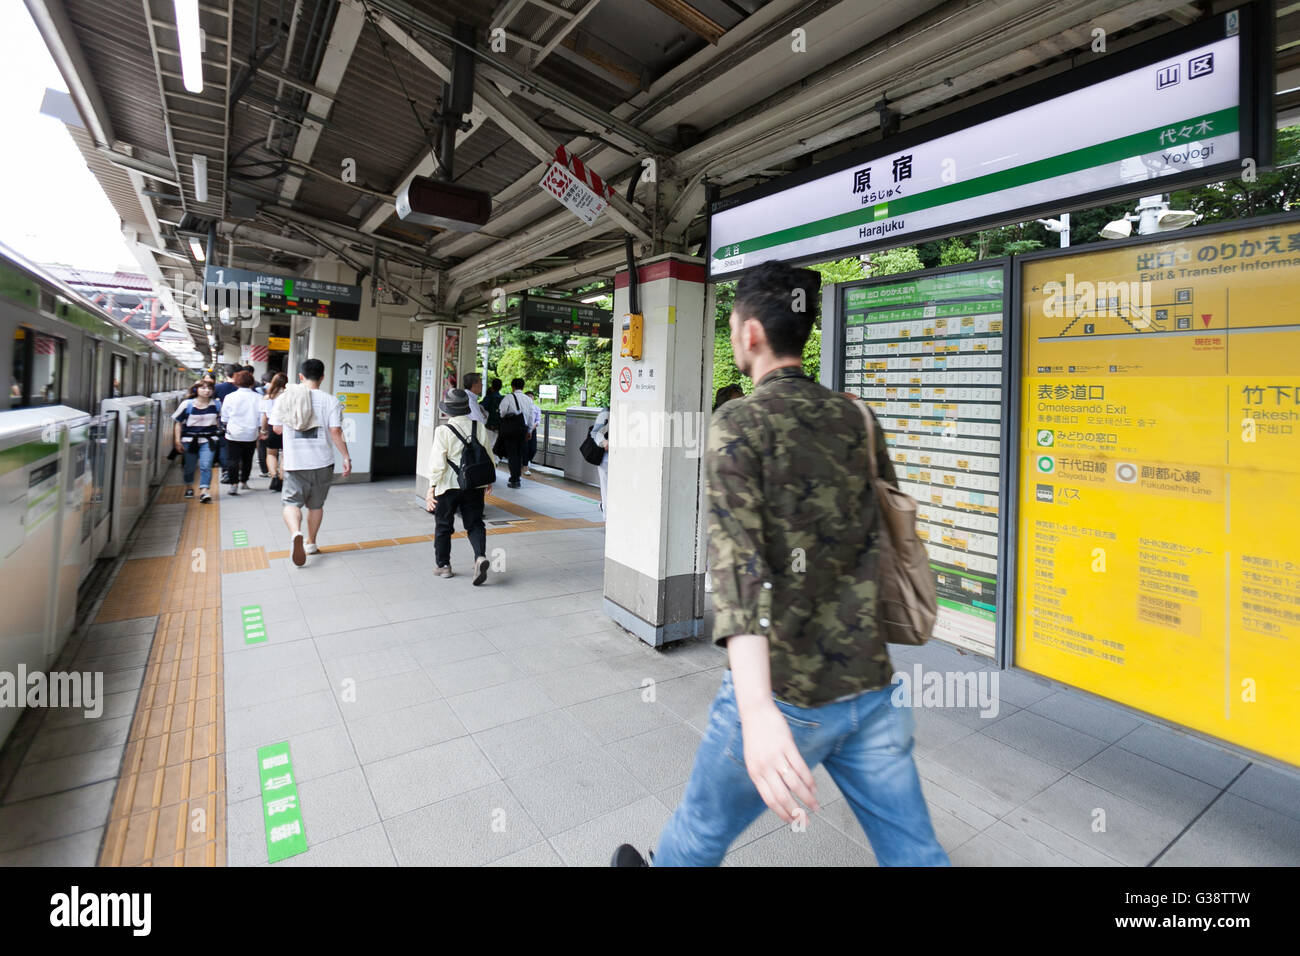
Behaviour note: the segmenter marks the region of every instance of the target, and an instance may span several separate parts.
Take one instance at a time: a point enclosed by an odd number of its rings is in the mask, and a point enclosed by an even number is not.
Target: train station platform
[[[453,579],[432,576],[432,519],[416,500],[409,478],[333,487],[315,556],[301,569],[291,565],[278,497],[255,477],[252,493],[186,501],[173,469],[96,608],[69,644],[59,667],[104,672],[103,713],[49,711],[12,738],[0,764],[0,864],[267,866],[278,842],[300,838],[299,851],[274,865],[604,865],[622,841],[649,849],[682,793],[726,659],[707,639],[652,650],[601,612],[605,535],[595,491],[537,471],[517,492],[498,485],[486,511],[494,570],[484,587],[472,587],[468,545],[453,540]],[[999,672],[994,709],[916,707],[916,757],[936,831],[956,866],[1300,865],[1300,779],[1025,673]],[[815,771],[823,810],[799,833],[767,811],[732,845],[728,865],[799,866],[875,865],[867,840],[823,768]],[[922,648],[890,648],[898,671],[993,672],[990,662],[934,642]],[[265,748],[285,744],[289,761],[277,764]]]

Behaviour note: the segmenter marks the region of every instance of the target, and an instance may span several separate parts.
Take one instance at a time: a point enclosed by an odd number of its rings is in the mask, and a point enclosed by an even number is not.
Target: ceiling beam
[[[541,95],[552,102],[584,116],[589,123],[594,123],[598,129],[614,133],[643,149],[661,152],[667,147],[652,135],[577,96],[556,83],[536,75],[524,75],[514,68],[505,66],[500,60],[481,50],[475,50],[480,59],[478,74],[499,84],[503,87]],[[404,0],[369,0],[370,7],[381,9],[401,25],[436,38],[443,43],[450,43],[449,34],[440,24]],[[342,4],[358,0],[341,0]]]
[[[543,163],[550,163],[561,143],[527,114],[517,103],[476,71],[474,90],[475,107],[483,117],[489,118]],[[386,33],[402,41],[404,47],[423,65],[445,82],[450,78],[450,69],[390,17],[382,13],[375,16],[379,26]],[[649,239],[651,227],[649,218],[616,194],[611,200],[607,212],[617,223],[639,238]],[[380,215],[381,206],[371,214]],[[381,222],[389,216],[384,212]]]
[[[357,5],[338,4],[335,19],[315,81],[318,91],[311,94],[305,110],[308,115],[328,116],[365,22],[363,14]],[[297,134],[291,158],[302,163],[310,163],[323,129],[319,124],[306,119]],[[301,178],[285,177],[280,196],[282,201],[292,203],[302,184]]]
[[[716,43],[726,31],[724,27],[683,0],[647,0],[650,4],[712,45]]]

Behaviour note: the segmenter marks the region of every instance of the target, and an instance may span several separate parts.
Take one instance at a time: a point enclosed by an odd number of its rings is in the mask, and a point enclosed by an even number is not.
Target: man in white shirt
[[[480,373],[470,372],[464,375],[464,389],[467,393],[469,405],[469,418],[473,421],[486,425],[487,415],[480,406],[479,399],[483,390],[483,379]],[[489,448],[495,437],[485,440]]]
[[[347,478],[353,469],[342,431],[342,407],[337,398],[318,389],[324,375],[324,365],[319,359],[308,359],[302,363],[298,380],[309,389],[317,426],[303,431],[295,430],[283,419],[285,396],[279,397],[268,418],[268,422],[283,439],[282,449],[284,477],[282,496],[284,520],[292,535],[292,562],[300,568],[305,564],[307,554],[318,554],[316,539],[323,517],[323,508],[334,473],[333,443],[343,457],[342,477]],[[306,540],[301,531],[301,511],[304,506],[308,509]]]
[[[524,392],[529,401],[534,403],[532,421],[532,431],[528,439],[524,463],[524,476],[531,476],[531,462],[535,459],[537,451],[537,442],[542,422],[542,410],[536,406],[533,394],[529,389]]]
[[[528,442],[535,429],[534,422],[535,405],[523,392],[524,382],[523,378],[514,378],[511,383],[512,393],[504,398],[499,407],[499,414],[502,420],[500,441],[509,463],[510,477],[507,488],[519,488],[521,484],[520,476]],[[512,416],[520,416],[517,422]]]

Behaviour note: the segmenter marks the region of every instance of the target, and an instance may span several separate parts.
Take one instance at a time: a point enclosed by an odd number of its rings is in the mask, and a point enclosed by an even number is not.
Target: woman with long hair
[[[209,491],[213,459],[219,439],[221,403],[214,398],[215,381],[206,376],[191,386],[187,399],[174,413],[174,443],[176,450],[182,454],[183,475],[186,487],[185,498],[194,498],[193,484],[196,467],[199,473],[201,503],[211,502]]]
[[[287,387],[287,376],[282,372],[277,372],[270,380],[260,404],[260,434],[265,444],[268,469],[271,479],[269,490],[273,492],[281,492],[283,485],[282,457],[281,452],[283,439],[269,424],[269,416],[277,399]]]

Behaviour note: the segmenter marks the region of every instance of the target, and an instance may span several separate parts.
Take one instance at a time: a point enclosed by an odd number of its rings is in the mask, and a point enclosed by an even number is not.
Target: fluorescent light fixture
[[[203,89],[202,62],[202,41],[199,19],[198,0],[174,0],[174,5],[183,80],[186,90],[192,93],[201,93]]]
[[[195,259],[200,262],[205,261],[205,252],[202,244],[197,237],[189,237],[189,247]]]
[[[583,304],[591,304],[605,299],[608,296],[608,292],[595,295],[589,296],[580,300]]]
[[[192,157],[192,161],[194,176],[194,192],[196,201],[200,203],[208,202],[208,178],[207,159],[205,155],[195,153]]]

